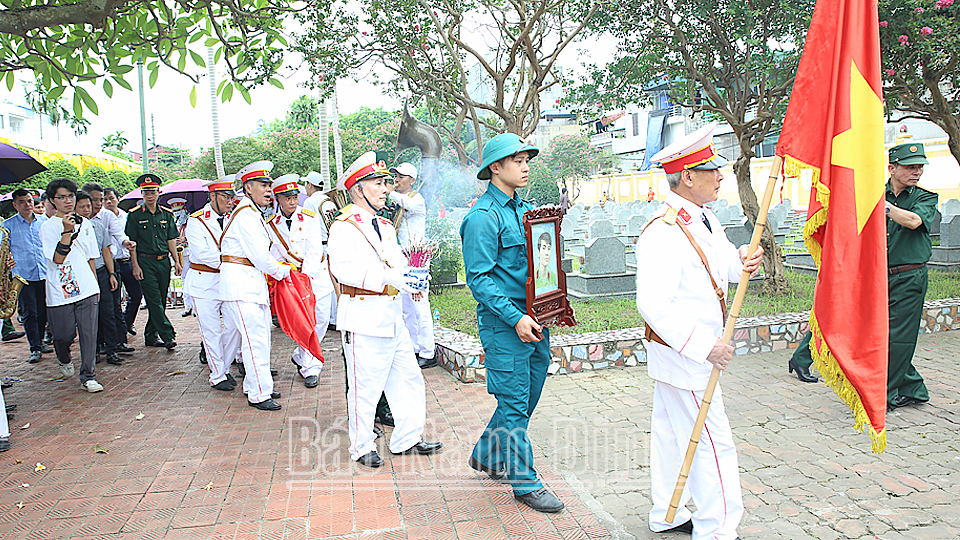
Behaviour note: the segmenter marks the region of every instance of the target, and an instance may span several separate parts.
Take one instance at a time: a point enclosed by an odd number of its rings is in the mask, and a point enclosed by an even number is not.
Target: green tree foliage
[[[740,143],[733,168],[737,176],[740,199],[746,216],[755,221],[760,206],[751,183],[749,166],[757,146],[782,122],[815,0],[756,0],[748,3],[726,0],[693,0],[686,2],[673,2],[669,0],[641,0],[626,10],[619,4],[605,4],[604,9],[591,23],[591,30],[598,34],[611,33],[619,38],[618,54],[611,63],[603,67],[594,66],[587,81],[574,95],[592,105],[595,112],[632,103],[650,102],[652,87],[667,91],[671,101],[729,124]],[[772,290],[789,290],[783,263],[771,231],[765,231],[763,239],[766,286]]]
[[[241,168],[256,161],[265,159],[265,151],[263,139],[256,137],[236,137],[222,142],[222,153],[224,168],[227,174],[234,174]],[[212,149],[207,149],[194,163],[191,169],[191,176],[209,181],[217,179],[216,166]]]
[[[288,129],[268,134],[263,140],[264,152],[264,158],[274,163],[272,174],[273,179],[285,174],[304,175],[311,170],[318,171],[320,166],[319,145],[319,136],[317,128],[310,127],[299,129]]]
[[[224,101],[231,99],[235,90],[249,103],[249,88],[267,83],[283,88],[275,75],[282,64],[287,43],[283,34],[284,20],[291,11],[303,8],[304,4],[287,0],[210,0],[206,2],[171,2],[164,0],[85,0],[69,1],[26,0],[21,2],[5,2],[0,14],[0,74],[4,74],[8,89],[12,89],[17,71],[30,71],[36,75],[41,90],[51,99],[57,99],[71,89],[74,115],[81,118],[86,109],[96,114],[98,109],[86,86],[99,84],[107,96],[111,96],[116,85],[131,90],[128,76],[139,59],[145,62],[151,88],[156,83],[162,63],[197,83],[205,70],[205,56],[196,52],[206,46],[215,47],[218,65],[227,70],[227,77],[217,90]],[[195,88],[190,97],[195,104]]]
[[[118,131],[104,136],[101,146],[102,150],[105,152],[109,150],[114,150],[118,152],[122,152],[123,148],[128,144],[129,140],[124,135],[124,131]]]
[[[359,4],[330,0],[319,0],[316,9],[304,10],[298,14],[303,29],[295,48],[304,55],[315,77],[315,83],[322,86],[344,77],[355,77],[365,68],[382,66],[389,74],[381,84],[393,95],[431,100],[437,128],[458,145],[464,124],[470,123],[478,137],[482,136],[481,125],[497,133],[508,131],[525,136],[533,132],[540,118],[540,93],[560,82],[562,76],[556,63],[561,53],[576,39],[598,7],[598,3],[591,0],[508,2],[481,0],[465,3],[434,0],[406,0],[388,3],[381,0],[361,0]],[[484,45],[475,48],[475,36],[481,33]],[[469,156],[465,148],[458,148],[458,155]],[[483,20],[481,28],[477,28],[477,20]],[[477,91],[479,81],[484,89]]]
[[[109,178],[105,170],[98,166],[94,166],[85,170],[81,175],[78,187],[80,187],[84,184],[90,182],[95,182],[105,186]]]
[[[948,145],[954,158],[960,163],[960,2],[953,0],[881,0],[879,4],[881,49],[884,78],[883,96],[888,113],[898,113],[897,118],[917,118],[935,123],[948,134]]]
[[[121,195],[121,196],[137,188],[135,181],[131,180],[129,175],[119,170],[114,169],[106,172],[107,179],[105,185],[116,188]]]
[[[358,111],[340,117],[340,127],[344,166],[346,167],[366,151],[380,151],[385,153],[386,157],[384,161],[389,164],[393,164],[397,161],[395,153],[397,135],[399,131],[401,111],[387,111],[382,108],[372,109],[362,106]],[[332,156],[333,149],[331,136],[330,152]]]
[[[31,188],[44,189],[49,182],[55,179],[63,178],[67,178],[75,181],[79,181],[81,175],[77,167],[73,165],[68,161],[60,159],[58,160],[53,160],[45,164],[48,170],[34,175],[19,183],[4,186],[4,192],[11,192],[20,188]]]

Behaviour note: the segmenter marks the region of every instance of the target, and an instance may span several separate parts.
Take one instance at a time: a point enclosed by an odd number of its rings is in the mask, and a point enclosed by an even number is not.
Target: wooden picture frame
[[[528,279],[526,283],[526,303],[527,313],[543,326],[576,326],[573,310],[569,303],[567,296],[566,276],[561,267],[561,257],[562,253],[560,229],[560,225],[563,215],[560,207],[545,207],[524,212],[523,221],[527,250]]]

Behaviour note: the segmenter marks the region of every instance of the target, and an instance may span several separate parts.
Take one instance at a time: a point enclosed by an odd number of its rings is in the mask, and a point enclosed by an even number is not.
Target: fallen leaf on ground
[[[211,482],[207,484],[204,488],[205,490],[210,491],[212,488],[212,480]]]
[[[26,424],[20,427],[20,429],[25,429],[29,428],[31,424],[29,423]]]
[[[21,509],[25,506],[21,500],[20,502],[18,502],[16,506]]]
[[[45,466],[38,462],[36,465],[36,469],[35,467],[36,472],[39,472],[45,470],[46,468]]]
[[[166,374],[166,376],[172,376],[177,375],[184,374],[187,372],[183,370],[178,370]]]
[[[107,454],[108,450],[100,446],[99,443],[96,443],[93,449],[95,453],[100,453]]]
[[[142,420],[144,417],[145,416],[144,413],[140,412],[135,418],[135,420]]]
[[[22,459],[17,459],[16,462],[16,464],[20,464],[24,462],[23,461]]]

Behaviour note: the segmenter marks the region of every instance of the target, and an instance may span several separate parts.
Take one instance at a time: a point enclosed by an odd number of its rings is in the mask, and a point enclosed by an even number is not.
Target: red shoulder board
[[[686,225],[690,224],[692,218],[691,217],[687,211],[683,208],[682,208],[678,211],[678,215],[681,219],[685,226]]]

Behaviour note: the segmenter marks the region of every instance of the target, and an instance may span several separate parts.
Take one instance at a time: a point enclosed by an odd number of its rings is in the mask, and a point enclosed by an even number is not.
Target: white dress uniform
[[[404,321],[412,340],[414,351],[418,356],[424,359],[434,359],[436,346],[434,338],[434,329],[430,303],[428,297],[429,290],[422,292],[423,298],[419,301],[413,300],[413,295],[405,293],[401,294]],[[412,240],[424,239],[426,232],[426,204],[423,196],[414,190],[402,195],[394,190],[390,195],[391,199],[404,209],[404,214],[399,227],[398,236],[401,246],[408,246]]]
[[[351,458],[355,460],[376,449],[373,427],[376,407],[382,392],[386,394],[396,422],[389,445],[390,450],[395,453],[406,451],[420,442],[425,422],[425,388],[421,370],[416,362],[408,332],[403,323],[400,301],[397,294],[357,294],[352,297],[346,288],[353,287],[369,291],[384,291],[387,265],[392,268],[406,267],[406,260],[397,242],[395,230],[390,222],[377,217],[355,205],[347,206],[331,228],[327,247],[332,274],[345,288],[339,299],[337,326],[342,333],[349,385],[347,400]],[[372,225],[374,219],[378,220],[379,236]]]
[[[226,379],[228,368],[239,351],[241,340],[237,327],[229,322],[230,318],[226,316],[220,289],[220,272],[221,263],[220,239],[222,234],[221,219],[227,220],[216,213],[208,202],[201,210],[191,214],[186,225],[185,234],[188,244],[185,251],[192,263],[189,271],[185,271],[184,290],[192,299],[210,370],[209,383],[213,386]],[[222,316],[227,325],[220,322]]]
[[[326,235],[321,234],[322,221],[314,212],[298,207],[287,219],[280,211],[267,223],[272,244],[271,251],[275,257],[295,264],[304,273],[310,277],[315,299],[316,330],[319,341],[323,339],[330,321],[330,303],[334,293],[322,242]],[[292,358],[300,368],[300,373],[304,378],[321,373],[323,362],[301,346],[294,351]]]
[[[246,196],[234,209],[223,233],[221,244],[220,291],[229,321],[240,331],[241,343],[241,353],[246,373],[243,388],[251,403],[260,403],[270,398],[273,391],[273,381],[270,373],[271,321],[269,293],[264,273],[278,280],[289,276],[290,267],[280,263],[270,252],[270,241],[266,225],[259,210]],[[246,262],[230,262],[230,259]]]
[[[673,523],[666,522],[665,517],[713,366],[706,358],[723,332],[724,321],[719,302],[701,259],[678,225],[671,224],[671,220],[683,222],[706,256],[716,284],[725,292],[729,281],[738,279],[743,269],[737,249],[728,240],[718,219],[710,212],[670,191],[666,198],[666,205],[659,214],[666,216],[651,223],[638,239],[637,252],[646,254],[637,264],[637,307],[644,319],[670,347],[652,341],[648,343],[648,375],[656,381],[651,425],[651,493],[653,506],[649,514],[650,530],[660,532],[693,519],[693,539],[733,540],[743,513],[743,506],[736,451],[720,388],[716,388],[679,508]],[[692,514],[683,506],[691,495],[698,511]],[[711,225],[712,233],[701,219],[705,214]]]
[[[321,229],[321,237],[324,253],[326,255],[326,248],[328,240],[328,230],[323,218],[324,213],[331,211],[335,212],[337,208],[334,202],[322,191],[318,191],[309,196],[303,204],[303,209],[315,212]],[[328,321],[335,321],[337,312],[337,296],[334,294],[330,297]],[[322,180],[319,184],[309,175],[301,177],[301,180],[310,181],[318,187],[322,187]],[[310,174],[319,176],[318,173],[311,172]]]

